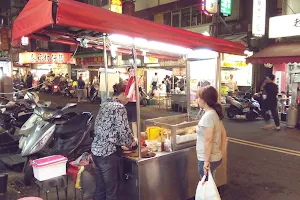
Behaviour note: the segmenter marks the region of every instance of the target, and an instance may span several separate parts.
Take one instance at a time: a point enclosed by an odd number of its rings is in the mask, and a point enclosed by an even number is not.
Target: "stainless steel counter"
[[[185,200],[194,197],[197,185],[200,179],[198,168],[198,163],[196,155],[196,147],[191,147],[174,152],[168,153],[157,153],[156,157],[145,159],[137,160],[129,158],[124,158],[124,172],[127,179],[123,181],[120,186],[119,198],[122,200]],[[222,165],[218,168],[223,169],[217,172],[218,185],[222,185],[227,183],[227,157],[224,157]],[[224,173],[220,172],[224,170]]]

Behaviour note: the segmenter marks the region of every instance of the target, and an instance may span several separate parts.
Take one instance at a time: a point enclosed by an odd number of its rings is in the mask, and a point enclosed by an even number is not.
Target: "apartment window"
[[[201,5],[196,5],[194,6],[193,6],[170,12],[167,12],[163,14],[164,22],[165,25],[169,25],[175,27],[184,27],[195,26],[203,24],[212,23],[212,16],[205,15],[201,10]]]
[[[193,6],[192,9],[192,17],[191,26],[196,26],[200,24],[202,24],[201,15],[202,11],[201,13],[201,9],[199,5],[195,6]]]
[[[178,11],[174,11],[176,12],[172,12],[172,26],[175,27],[180,27],[180,12]]]
[[[172,16],[171,18],[171,12],[167,12],[169,13],[164,13],[163,18],[165,26],[166,25],[172,26],[171,25],[171,20]]]
[[[187,27],[191,26],[191,8],[189,7],[190,8],[181,9],[181,27]]]

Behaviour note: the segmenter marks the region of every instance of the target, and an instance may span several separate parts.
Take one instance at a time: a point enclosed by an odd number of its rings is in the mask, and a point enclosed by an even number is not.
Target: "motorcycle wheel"
[[[148,104],[148,100],[144,98],[144,99],[141,100],[141,104],[144,106],[147,106]]]
[[[230,120],[231,119],[235,118],[235,114],[236,115],[233,109],[229,108],[228,108],[227,112],[227,116]]]
[[[31,159],[27,158],[26,165],[25,167],[24,165],[24,184],[27,186],[33,185],[31,184],[33,183],[35,179],[34,177],[33,170],[32,165],[31,167],[29,160]]]
[[[266,113],[265,116],[265,120],[268,120],[266,121],[270,120],[271,117],[269,113]]]

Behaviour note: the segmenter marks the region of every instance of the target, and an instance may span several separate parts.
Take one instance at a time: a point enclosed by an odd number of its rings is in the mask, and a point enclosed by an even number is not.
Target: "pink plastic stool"
[[[25,197],[17,200],[44,200],[38,197]]]

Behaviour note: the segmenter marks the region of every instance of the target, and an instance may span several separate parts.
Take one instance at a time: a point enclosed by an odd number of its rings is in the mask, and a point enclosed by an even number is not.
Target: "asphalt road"
[[[277,132],[260,129],[264,125],[262,121],[249,122],[242,119],[232,120],[225,119],[224,122],[229,137],[231,138],[228,145],[228,165],[229,183],[221,189],[222,200],[300,200],[300,130],[294,130],[286,129],[284,124],[282,124],[282,130]],[[165,116],[177,114],[159,110],[154,110],[148,107],[141,108],[141,119],[153,118],[161,116]],[[69,102],[76,102],[76,98],[72,99],[64,97],[55,97],[48,95],[41,94],[40,98],[44,100],[53,101],[52,105],[55,106],[59,105],[62,106]],[[98,109],[98,104],[81,103],[73,110],[78,111],[90,111],[97,115]]]

